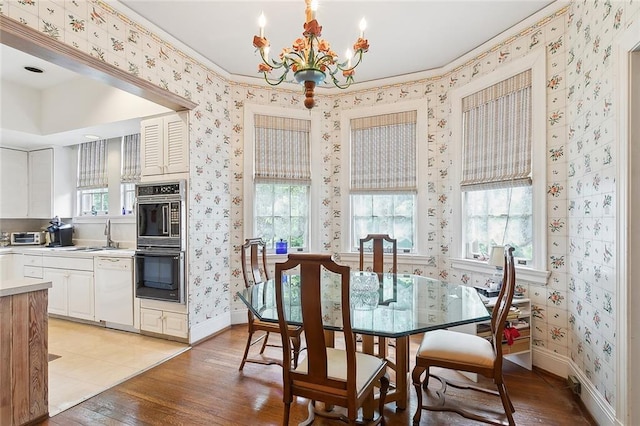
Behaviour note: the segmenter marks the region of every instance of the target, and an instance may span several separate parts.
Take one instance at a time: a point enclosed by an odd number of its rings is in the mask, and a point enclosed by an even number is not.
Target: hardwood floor
[[[235,326],[230,329],[198,345],[165,363],[143,373],[39,424],[44,425],[97,425],[280,425],[282,417],[281,369],[276,365],[269,366],[246,364],[243,372],[238,371],[246,337],[246,326]],[[506,361],[505,380],[516,411],[513,417],[518,425],[592,425],[596,424],[574,398],[563,380],[538,370],[529,371]],[[479,423],[463,418],[454,413],[439,413],[424,411],[420,425],[474,425]],[[387,425],[410,425],[415,408],[415,391],[412,386],[408,410],[395,413],[395,403],[388,404],[385,411]],[[466,391],[462,402],[498,412],[502,409],[499,399]],[[291,425],[296,424],[307,417],[307,400],[300,399],[291,406]],[[323,419],[317,419],[313,425],[337,424]],[[412,354],[416,351],[419,341],[417,336],[412,342]],[[273,351],[270,356],[278,356],[277,349],[267,349]]]

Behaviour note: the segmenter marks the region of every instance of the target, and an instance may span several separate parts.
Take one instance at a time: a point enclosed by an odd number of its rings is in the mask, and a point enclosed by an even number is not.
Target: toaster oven
[[[43,232],[11,232],[10,243],[12,245],[41,245],[45,243],[44,234]]]

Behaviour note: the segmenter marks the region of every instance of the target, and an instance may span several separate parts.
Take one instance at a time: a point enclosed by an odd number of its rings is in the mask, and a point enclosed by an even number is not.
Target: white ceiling
[[[323,28],[322,35],[343,59],[346,49],[352,46],[359,34],[359,23],[363,16],[368,21],[365,36],[371,47],[356,71],[355,81],[361,82],[403,75],[441,67],[458,58],[554,2],[553,0],[465,0],[382,1],[378,0],[320,0],[316,18]],[[267,19],[265,34],[271,44],[272,56],[278,55],[281,49],[288,46],[303,33],[305,0],[256,1],[188,0],[176,1],[120,0],[120,2],[218,66],[233,75],[260,77],[257,71],[259,56],[252,45],[253,36],[258,34],[258,17],[263,11]]]
[[[358,26],[361,18],[368,20],[365,35],[371,45],[355,75],[355,83],[394,77],[437,68],[448,64],[548,6],[552,9],[566,2],[558,0],[510,0],[506,1],[478,0],[417,0],[409,1],[351,0],[320,0],[316,18],[323,27],[322,35],[340,56],[352,45],[359,33]],[[259,57],[252,45],[252,36],[258,33],[258,17],[263,11],[267,19],[265,34],[270,41],[273,56],[301,35],[305,8],[304,0],[237,0],[233,1],[211,0],[181,0],[165,1],[143,0],[120,0],[126,14],[151,22],[172,37],[231,75],[261,78],[257,71]],[[40,59],[27,55],[0,44],[1,79],[42,91],[83,77]],[[84,134],[96,134],[106,138],[132,133],[139,127],[139,120],[133,120],[111,123],[49,135],[36,135],[9,129],[8,123],[0,123],[2,129],[0,145],[29,147],[86,142]],[[44,74],[34,74],[23,70],[26,65],[44,69]]]

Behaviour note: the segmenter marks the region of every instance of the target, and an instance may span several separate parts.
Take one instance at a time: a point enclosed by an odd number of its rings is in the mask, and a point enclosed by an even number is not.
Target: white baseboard
[[[230,326],[230,316],[219,316],[221,317],[212,318],[191,327],[189,335],[189,343],[193,344],[206,338]]]
[[[245,309],[239,309],[241,310],[236,310],[231,313],[231,323],[232,325],[239,324],[246,324],[248,321],[247,310]]]
[[[603,397],[593,384],[571,359],[543,348],[533,347],[533,354],[534,366],[563,378],[573,375],[577,378],[581,385],[581,392],[580,397],[586,408],[597,424],[602,426],[609,425],[617,425],[621,423],[616,422],[614,409],[611,406]]]
[[[571,361],[569,361],[570,374],[576,376],[581,385],[581,391],[580,398],[587,409],[598,425],[602,426],[611,425],[616,425],[621,424],[616,419],[614,408],[610,405],[583,372]]]

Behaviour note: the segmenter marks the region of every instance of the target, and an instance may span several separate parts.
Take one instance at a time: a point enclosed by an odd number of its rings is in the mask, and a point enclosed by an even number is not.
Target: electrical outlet
[[[567,382],[569,387],[574,394],[579,395],[580,395],[581,391],[581,384],[578,380],[576,376],[570,374],[567,378]]]

